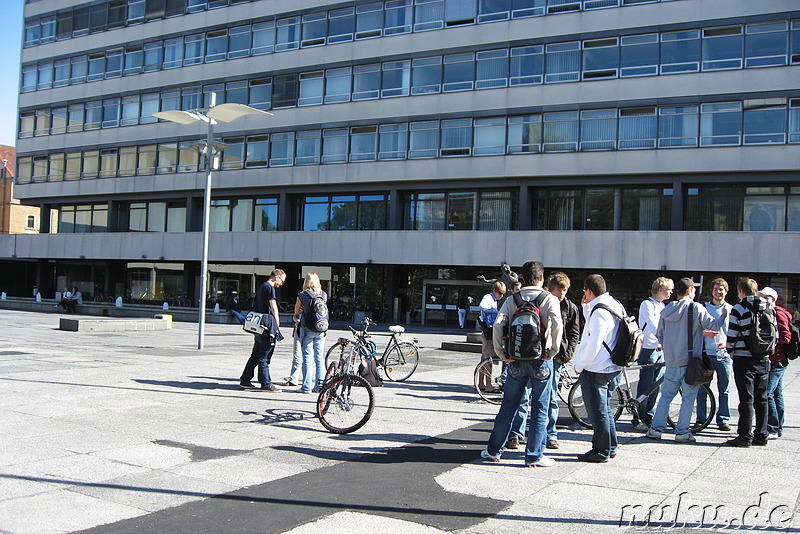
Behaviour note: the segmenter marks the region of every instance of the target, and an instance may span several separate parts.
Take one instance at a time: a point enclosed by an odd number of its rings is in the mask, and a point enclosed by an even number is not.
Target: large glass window
[[[380,64],[364,65],[353,67],[353,100],[375,99],[379,97],[381,84],[381,68]]]
[[[479,200],[477,230],[494,231],[514,230],[514,214],[512,197],[510,192],[481,192]]]
[[[158,144],[158,162],[156,170],[158,174],[175,173],[177,166],[177,143],[172,142],[170,143],[162,143]]]
[[[544,113],[543,133],[543,142],[544,152],[553,152],[576,151],[578,146],[579,125],[578,116],[578,112],[554,112],[554,113]]]
[[[352,127],[350,133],[350,161],[370,161],[376,159],[377,141],[377,126],[360,126],[358,127]]]
[[[279,133],[271,134],[269,166],[279,166],[292,165],[294,158],[294,141],[295,135],[292,131],[285,133]]]
[[[272,106],[275,108],[292,107],[297,105],[299,93],[299,87],[298,74],[294,74],[278,75],[273,77],[273,85]]]
[[[259,135],[257,136],[249,136],[246,140],[246,147],[245,166],[249,168],[252,167],[262,167],[267,166],[269,158],[269,135]]]
[[[536,153],[541,152],[542,134],[542,120],[541,115],[530,115],[511,117],[508,118],[508,152],[511,154]]]
[[[725,102],[727,103],[701,104],[700,139],[700,146],[739,145],[741,141],[742,121],[742,102]]]
[[[444,24],[443,20],[444,14],[444,0],[415,0],[414,32],[443,28]]]
[[[474,126],[473,155],[497,155],[505,153],[506,141],[506,117],[494,117],[483,119],[475,119]]]
[[[617,132],[617,109],[607,109],[605,110],[590,110],[582,111],[580,117],[580,150],[609,150],[615,148]]]
[[[785,231],[786,203],[786,198],[783,187],[747,187],[745,193],[743,211],[743,231],[764,231],[768,232]]]
[[[393,61],[381,63],[383,72],[381,90],[381,97],[384,98],[396,96],[406,96],[409,94],[411,73],[409,59],[402,61]]]
[[[645,34],[641,35],[625,36],[620,39],[620,77],[634,76],[653,75],[658,74],[659,56],[659,51],[658,34]]]
[[[581,59],[580,42],[576,41],[574,42],[556,43],[546,45],[546,66],[545,83],[551,83],[575,81],[579,80],[581,64]]]
[[[784,129],[786,122],[786,99],[780,98],[772,99],[752,99],[743,101],[744,144],[757,144],[786,143],[786,133]]]
[[[252,25],[252,46],[251,53],[254,55],[269,53],[273,53],[275,46],[275,25],[274,21],[269,21]]]
[[[539,84],[543,83],[544,68],[544,48],[542,45],[535,46],[511,48],[510,71],[510,86],[518,85]]]
[[[504,87],[508,84],[509,68],[509,49],[504,49],[476,52],[476,89]]]
[[[257,109],[266,110],[271,107],[272,87],[272,78],[262,78],[262,79],[249,80],[249,105]]]
[[[350,100],[352,71],[352,67],[343,67],[345,68],[329,69],[325,71],[325,93],[324,102],[327,104],[341,102],[346,102]]]
[[[227,147],[222,153],[222,163],[221,167],[223,170],[236,169],[240,169],[244,167],[244,137],[230,137],[221,139]]]
[[[321,130],[297,131],[296,138],[296,152],[295,163],[299,165],[304,164],[317,164],[321,162],[322,142]]]
[[[703,29],[703,43],[702,47],[703,71],[742,68],[743,34],[741,26],[718,28]]]
[[[206,33],[205,62],[211,62],[223,60],[227,57],[228,47],[228,32],[224,29],[211,31]]]
[[[781,65],[787,64],[788,56],[788,22],[783,20],[778,22],[753,23],[746,25],[745,46],[745,68],[755,67]]]
[[[695,147],[698,143],[698,135],[699,115],[697,106],[662,106],[659,109],[658,143],[660,148],[675,147]]]
[[[316,71],[314,72],[307,72],[299,74],[299,97],[297,103],[299,106],[310,105],[317,105],[323,103],[324,71]]]
[[[349,41],[353,40],[355,25],[355,11],[353,7],[343,9],[333,10],[328,13],[328,32],[327,43],[330,44]]]
[[[118,148],[107,148],[100,151],[100,169],[99,176],[102,178],[116,177],[119,159]]]
[[[385,3],[384,35],[391,35],[411,32],[411,27],[413,19],[413,8],[411,0],[387,0]]]
[[[606,39],[588,40],[582,42],[583,50],[583,79],[617,78],[619,66],[619,56],[620,52],[617,38],[608,38]]]
[[[442,230],[446,229],[445,225],[446,215],[446,198],[444,193],[414,193],[409,196],[408,209],[405,228],[411,230]]]
[[[303,15],[302,20],[302,40],[301,45],[304,47],[316,46],[325,44],[325,40],[327,31],[327,17],[325,12],[316,12]]]
[[[691,231],[742,231],[744,192],[742,188],[734,187],[714,187],[694,188],[689,187],[686,193],[684,229]]]
[[[137,147],[133,146],[121,147],[119,149],[119,171],[118,169],[119,176],[133,176],[136,174],[137,164]]]
[[[441,120],[441,156],[445,157],[450,156],[467,156],[471,154],[472,138],[472,119],[454,119],[452,120]]]
[[[414,59],[412,63],[412,81],[411,94],[418,94],[437,93],[441,91],[442,73],[442,56]]]
[[[367,38],[378,37],[382,34],[383,24],[383,2],[356,6],[356,39],[363,39]]]
[[[409,154],[409,158],[432,158],[438,156],[439,142],[439,128],[438,121],[423,121],[421,122],[412,122],[409,126],[410,131]]]
[[[256,215],[256,230],[265,231],[277,231],[278,207],[277,198],[264,198],[262,199],[256,199],[255,203]]]
[[[348,128],[323,129],[323,151],[322,162],[327,163],[346,162],[348,151]]]
[[[655,107],[640,107],[636,108],[624,108],[619,110],[619,123],[618,146],[621,149],[655,148],[657,135],[657,116]]]
[[[249,25],[248,25],[231,28],[228,32],[229,36],[227,51],[227,58],[230,59],[245,57],[250,54],[251,42],[251,30]]]
[[[695,72],[699,70],[700,66],[700,34],[699,30],[688,30],[684,31],[661,33],[661,74],[669,74],[683,72]]]
[[[281,51],[299,48],[300,32],[300,17],[291,17],[277,20],[276,27],[276,38],[275,51]]]
[[[622,199],[621,222],[619,229],[624,230],[638,230],[642,231],[653,230],[668,230],[671,225],[670,221],[672,200],[672,188],[646,188],[644,189],[622,189]]]
[[[379,155],[379,159],[404,159],[407,157],[408,143],[408,126],[405,122],[400,124],[382,124],[379,128],[379,138],[380,142]]]
[[[473,90],[475,74],[475,69],[474,54],[469,53],[465,54],[457,54],[444,56],[444,79],[443,88],[444,92],[451,91]]]

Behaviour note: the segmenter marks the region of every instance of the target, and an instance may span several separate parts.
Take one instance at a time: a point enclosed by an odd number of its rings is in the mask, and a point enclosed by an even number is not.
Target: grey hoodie
[[[704,345],[703,330],[721,330],[725,325],[725,318],[714,319],[703,306],[695,303],[690,298],[684,298],[667,304],[661,314],[656,335],[662,346],[666,367],[677,367],[686,366],[688,362],[689,344],[688,324],[689,316],[689,306],[693,306],[694,324],[692,330],[693,351],[695,356],[700,356]]]

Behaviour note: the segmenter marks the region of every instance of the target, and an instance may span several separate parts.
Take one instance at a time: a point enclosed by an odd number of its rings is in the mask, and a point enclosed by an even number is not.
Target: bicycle
[[[476,367],[474,373],[474,386],[480,397],[487,402],[498,405],[502,403],[503,391],[503,387],[505,379],[503,372],[503,364],[502,360],[496,357],[491,358],[480,362]],[[573,373],[571,365],[568,363],[562,366],[561,373],[559,380],[557,393],[559,398],[564,404],[568,404],[568,394],[573,386],[577,382],[577,378]],[[480,387],[481,383],[491,383],[491,389],[485,390]],[[483,375],[489,379],[484,382],[482,382]]]
[[[627,371],[648,368],[660,368],[665,366],[664,362],[652,364],[631,366],[622,369],[623,380],[611,395],[611,408],[615,422],[625,411],[641,421],[639,411],[641,403],[659,388],[664,381],[663,375],[648,391],[633,396]],[[571,415],[582,427],[591,428],[586,411],[580,386],[576,381],[571,388],[567,404]],[[698,433],[704,429],[713,421],[717,406],[716,398],[708,383],[700,386],[706,391],[705,410],[706,418],[702,420],[696,420],[691,427],[691,433]],[[681,402],[681,395],[676,395],[669,407],[668,424],[674,428],[677,421]]]
[[[343,337],[339,339],[329,349],[326,354],[326,369],[333,362],[341,359],[344,352],[349,343],[353,343],[360,357],[365,359],[374,358],[378,367],[382,369],[387,378],[392,381],[401,382],[409,378],[415,371],[419,362],[419,349],[415,338],[399,338],[405,329],[399,325],[389,326],[389,342],[380,357],[376,357],[377,351],[377,345],[370,337],[374,335],[388,335],[369,333],[369,327],[377,324],[368,318],[364,318],[361,322],[363,326],[362,330],[356,330],[351,326],[347,326],[355,338],[355,342]]]
[[[371,416],[374,408],[374,392],[372,386],[362,377],[357,374],[356,363],[360,358],[355,344],[345,339],[344,347],[349,350],[341,350],[339,361],[330,363],[316,402],[316,412],[323,426],[329,431],[336,434],[344,434],[352,432],[364,426]]]

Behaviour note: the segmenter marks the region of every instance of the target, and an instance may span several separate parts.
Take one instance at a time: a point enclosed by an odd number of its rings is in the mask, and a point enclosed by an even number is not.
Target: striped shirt
[[[766,300],[756,296],[748,296],[733,307],[730,312],[728,331],[727,346],[728,353],[733,357],[753,357],[747,346],[750,334],[750,327],[752,323],[752,313],[749,309],[754,308],[760,311],[766,310],[768,304]]]

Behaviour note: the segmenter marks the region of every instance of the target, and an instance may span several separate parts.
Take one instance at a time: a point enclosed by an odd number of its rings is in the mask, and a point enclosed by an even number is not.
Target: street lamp
[[[211,190],[213,161],[216,155],[222,152],[227,146],[213,141],[213,126],[219,122],[230,122],[246,115],[272,115],[271,113],[253,108],[242,104],[230,103],[215,105],[216,99],[216,93],[212,93],[210,108],[185,111],[178,110],[162,111],[152,115],[157,118],[184,125],[192,124],[199,121],[206,122],[208,126],[206,142],[192,146],[204,155],[205,162],[206,178],[204,194],[203,223],[203,244],[201,266],[201,287],[199,307],[198,350],[202,350],[204,345],[204,327],[206,315],[205,301],[207,289],[210,213]]]

